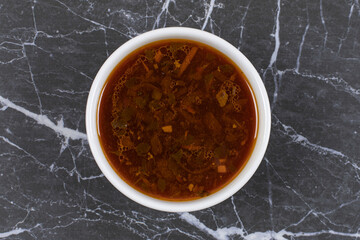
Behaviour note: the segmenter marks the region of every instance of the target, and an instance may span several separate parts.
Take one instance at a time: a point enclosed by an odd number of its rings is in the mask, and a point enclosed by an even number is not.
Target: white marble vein
[[[244,233],[243,229],[236,227],[223,228],[219,228],[215,230],[209,228],[193,215],[189,213],[181,213],[179,218],[194,226],[200,230],[219,240],[224,239],[228,239],[229,236],[234,235],[239,235],[243,237]]]
[[[27,156],[34,160],[36,164],[42,167],[46,167],[46,165],[42,163],[32,154],[28,152],[28,151],[21,147],[17,144],[13,142],[7,138],[3,136],[0,136],[0,139],[11,146],[14,147],[22,152],[26,154],[26,156]]]
[[[201,30],[204,30],[208,23],[208,21],[211,16],[212,12],[214,8],[215,0],[210,0],[210,4],[208,6],[205,10],[205,14],[206,16],[203,24],[201,28]]]
[[[280,125],[284,131],[285,132],[283,133],[292,138],[292,142],[297,143],[310,148],[312,150],[316,150],[318,153],[323,154],[329,154],[337,157],[348,158],[346,155],[339,151],[326,147],[316,144],[310,142],[307,138],[300,134],[295,131],[293,127],[286,125],[283,123],[273,114],[273,116],[275,120],[275,125]]]
[[[272,231],[274,230],[274,226],[273,211],[274,211],[273,206],[273,197],[272,186],[272,182],[270,174],[269,166],[269,162],[265,157],[266,163],[266,171],[268,186],[268,198],[269,208],[270,222],[272,230]]]
[[[273,109],[274,108],[277,101],[279,89],[280,81],[281,81],[282,73],[277,70],[277,68],[276,63],[280,46],[280,20],[281,4],[281,0],[277,0],[277,5],[275,21],[273,32],[271,35],[275,40],[275,45],[270,59],[269,64],[263,73],[263,80],[265,81],[266,77],[266,73],[270,70],[273,76],[274,88],[273,97],[271,105],[271,109]]]
[[[324,1],[320,0],[320,16],[321,20],[324,30],[325,34],[324,32],[324,39],[323,48],[327,47],[326,46],[328,35],[328,29],[327,31],[326,23],[324,18],[323,9],[323,2]]]
[[[245,13],[244,11],[243,15],[241,19],[240,26],[240,32],[239,36],[238,49],[241,50],[242,42],[243,42],[243,38],[245,27],[245,20],[247,16],[252,0],[250,0],[248,4],[245,8]]]
[[[41,99],[39,95],[39,91],[36,85],[33,73],[32,74],[32,70],[29,59],[27,56],[25,48],[25,46],[24,45],[23,50],[24,56],[26,59],[29,71],[31,82],[33,86],[35,92],[38,100],[40,114],[44,113],[43,112],[42,107],[42,103]]]
[[[293,239],[293,237],[313,237],[323,235],[327,235],[341,237],[351,237],[356,238],[360,237],[360,233],[350,233],[342,232],[331,230],[323,230],[311,232],[294,232],[288,231],[284,229],[277,232],[275,231],[256,232],[245,234],[242,228],[235,227],[223,228],[219,228],[215,230],[208,227],[197,218],[193,215],[189,213],[181,213],[179,218],[185,221],[191,225],[208,234],[216,239],[222,240],[226,240],[233,236],[239,236],[246,240],[286,240]]]
[[[14,235],[18,235],[25,232],[30,232],[34,229],[39,227],[40,225],[41,224],[37,224],[33,227],[28,229],[20,228],[16,228],[12,230],[5,232],[0,233],[0,238],[6,238]]]
[[[104,34],[104,41],[106,53],[106,56],[109,57],[108,44],[107,39],[107,35],[105,27],[103,30]]]
[[[40,168],[45,169],[52,173],[57,173],[58,171],[62,171],[66,172],[69,176],[74,176],[74,174],[77,178],[78,182],[80,182],[80,180],[85,181],[101,178],[105,177],[102,173],[98,175],[83,176],[78,170],[77,168],[76,159],[81,155],[81,151],[76,155],[75,156],[69,148],[70,153],[71,152],[73,163],[73,168],[70,170],[64,167],[60,167],[55,164],[55,162],[53,163],[49,166],[43,163],[36,157],[24,148],[13,142],[9,139],[3,136],[0,136],[0,140],[19,150],[25,154],[25,156],[30,157]],[[19,157],[19,155],[6,153],[4,154],[10,155],[15,157]],[[68,148],[68,146],[65,147]]]
[[[349,11],[348,18],[348,24],[345,32],[343,36],[343,37],[340,38],[340,42],[338,48],[338,52],[337,50],[338,55],[339,55],[344,41],[346,40],[350,31],[351,25],[351,21],[352,17],[355,4],[355,1],[354,1],[351,6]]]
[[[3,65],[15,63],[16,61],[21,60],[25,58],[23,55],[23,49],[18,49],[20,48],[15,49],[5,45],[11,45],[17,47],[19,47],[19,45],[8,41],[5,41],[0,43],[0,50],[10,53],[13,55],[16,55],[16,57],[12,58],[9,60],[3,60],[5,61],[0,60],[0,64]]]
[[[54,131],[58,134],[70,139],[76,140],[80,139],[81,140],[87,140],[87,137],[85,133],[80,132],[77,130],[72,129],[64,127],[64,125],[61,121],[56,124],[49,119],[46,115],[38,114],[36,114],[22,107],[15,104],[9,100],[0,96],[0,102],[2,105],[17,111],[34,120],[40,125],[46,126]]]
[[[355,98],[356,100],[360,101],[360,88],[358,89],[355,88],[342,78],[335,75],[330,75],[314,74],[306,72],[296,71],[296,65],[295,67],[290,69],[280,70],[275,71],[274,76],[274,91],[273,95],[274,97],[271,106],[272,110],[274,108],[278,95],[279,87],[284,74],[289,73],[291,73],[295,75],[303,77],[305,79],[316,79],[332,86],[335,90],[339,91],[344,92]],[[265,80],[265,74],[267,70],[265,70],[263,77]]]
[[[43,112],[42,107],[42,103],[41,99],[39,95],[39,91],[35,82],[34,75],[32,71],[32,69],[29,58],[27,55],[25,46],[26,46],[23,42],[22,47],[23,58],[25,58],[27,63],[28,69],[30,75],[31,83],[32,84],[36,95],[38,100],[40,114],[44,113]],[[34,34],[33,41],[30,43],[25,43],[31,45],[35,44],[35,40],[36,40],[38,34],[36,21],[35,14],[35,5],[36,1],[33,1],[31,8],[32,13],[32,17],[34,29]]]
[[[300,63],[301,56],[303,47],[305,41],[306,35],[308,31],[310,25],[309,22],[308,22],[305,28],[305,30],[302,36],[302,39],[299,47],[299,51],[298,56],[296,62],[295,72],[298,73],[299,73]],[[309,21],[309,18],[308,19]]]
[[[163,27],[167,26],[166,25],[166,21],[167,15],[169,11],[169,6],[170,2],[176,3],[175,2],[174,0],[165,0],[162,6],[161,11],[157,16],[155,21],[153,25],[153,29],[160,27],[160,23],[161,17],[164,13],[165,14],[165,18]]]
[[[95,25],[96,26],[100,29],[104,31],[106,31],[106,29],[109,29],[114,31],[122,35],[123,35],[128,38],[132,38],[132,34],[126,33],[124,33],[113,27],[104,25],[105,24],[100,23],[88,18],[81,15],[77,13],[64,3],[58,0],[54,0],[62,6],[68,11],[74,15],[84,20],[85,21]],[[130,29],[129,27],[128,29]]]
[[[243,229],[244,233],[244,234],[248,234],[247,230],[246,230],[244,225],[241,219],[240,218],[236,205],[234,201],[234,196],[231,196],[231,202],[233,207],[234,213],[240,225],[240,228]]]
[[[2,146],[8,145],[7,151],[0,153],[0,157],[19,160],[21,169],[25,167],[37,171],[36,166],[47,173],[54,189],[60,189],[59,196],[46,198],[53,188],[45,189],[46,193],[17,188],[17,183],[21,183],[21,176],[11,175],[7,176],[5,172],[19,169],[10,167],[0,171],[0,176],[4,181],[6,193],[0,193],[1,207],[7,210],[22,211],[21,216],[8,219],[15,220],[1,230],[0,239],[24,238],[28,235],[33,238],[61,236],[62,232],[77,228],[87,231],[81,227],[110,226],[119,232],[144,239],[207,239],[282,240],[327,238],[332,239],[359,239],[358,219],[342,222],[338,220],[339,215],[348,213],[350,209],[355,209],[360,200],[359,192],[355,192],[357,187],[347,186],[348,181],[354,180],[354,185],[359,183],[360,166],[356,154],[341,144],[337,150],[327,147],[328,142],[315,143],[309,138],[297,132],[291,123],[283,123],[274,115],[275,137],[283,138],[299,150],[303,149],[316,157],[352,167],[349,172],[344,172],[344,177],[329,174],[329,181],[333,178],[335,182],[345,182],[337,189],[326,191],[336,199],[328,208],[321,208],[322,197],[311,196],[311,191],[297,185],[290,184],[281,169],[274,169],[282,166],[275,159],[265,158],[265,164],[259,169],[265,177],[260,180],[264,187],[253,192],[245,187],[243,193],[231,198],[224,212],[218,212],[225,204],[196,213],[166,214],[145,210],[118,194],[111,191],[103,182],[104,175],[92,170],[97,169],[87,146],[85,133],[66,127],[61,115],[59,121],[51,120],[43,106],[45,99],[84,98],[88,93],[87,88],[72,90],[72,85],[65,81],[51,91],[37,79],[38,73],[34,74],[33,70],[38,69],[38,55],[33,53],[31,48],[48,53],[54,64],[60,64],[62,69],[89,83],[93,79],[92,75],[81,70],[85,63],[79,62],[80,66],[64,66],[61,61],[61,50],[48,50],[46,44],[64,40],[73,43],[80,43],[87,48],[86,37],[94,35],[100,36],[97,40],[104,48],[99,49],[99,55],[107,57],[118,39],[118,33],[128,39],[150,29],[169,26],[190,26],[220,34],[229,41],[237,42],[232,35],[234,29],[228,29],[228,21],[220,21],[222,12],[215,9],[225,7],[217,0],[188,1],[185,5],[179,0],[162,0],[141,2],[146,9],[137,8],[128,2],[132,9],[127,9],[127,1],[103,7],[98,2],[91,0],[76,2],[57,0],[46,3],[34,0],[27,7],[29,26],[16,28],[8,35],[1,35],[0,50],[7,55],[1,59],[0,64],[5,69],[15,68],[31,76],[26,80],[35,92],[31,96],[35,102],[28,103],[26,98],[12,97],[7,93],[0,97],[0,112],[3,116],[17,112],[14,117],[33,119],[45,132],[49,129],[59,136],[59,151],[47,157],[31,150],[31,143],[23,141],[12,126],[5,123],[0,141]],[[306,3],[310,13],[318,13],[314,22],[302,15],[304,9],[294,9],[290,14],[288,6],[289,2],[278,0],[268,1],[267,9],[258,13],[275,21],[261,24],[265,33],[272,33],[270,37],[265,34],[256,45],[243,44],[248,32],[252,31],[247,24],[256,16],[255,5],[249,0],[246,6],[240,6],[242,15],[237,28],[238,48],[252,53],[254,46],[266,47],[269,52],[268,62],[257,61],[263,53],[254,51],[255,66],[264,70],[264,77],[273,78],[274,86],[272,110],[279,99],[281,84],[292,84],[284,81],[291,77],[301,78],[305,85],[314,80],[320,88],[324,82],[340,93],[351,96],[349,103],[360,102],[360,90],[356,80],[350,78],[346,71],[351,71],[359,61],[358,56],[348,57],[349,50],[359,48],[354,25],[360,13],[359,0],[344,2],[343,20],[332,14],[334,3],[320,0],[320,4]],[[344,71],[319,74],[312,68],[307,70],[305,63],[318,53],[312,37],[317,30],[322,35],[318,45],[323,45],[319,55],[326,57],[331,56],[346,63]],[[59,31],[43,27],[42,11],[52,11],[67,12],[66,17],[74,18],[74,25]],[[257,210],[266,216],[265,227],[245,219],[242,204],[251,204],[245,201],[246,197],[263,201],[263,206],[255,206]],[[275,217],[281,214],[281,207],[300,212],[299,217],[292,221],[279,222]],[[301,40],[299,44],[293,48],[284,41],[289,37],[287,30],[294,27]],[[290,195],[286,206],[278,206],[276,195],[283,184],[284,196]],[[308,21],[306,25],[288,26],[288,17],[297,18],[301,22]],[[309,164],[305,168],[313,178],[305,180],[304,184],[319,177]],[[304,231],[306,224],[314,218],[317,222],[314,226],[314,231]],[[288,60],[295,64],[288,69],[278,69]],[[76,127],[84,123],[76,118],[71,120]],[[333,36],[337,26],[342,28],[340,36]],[[97,236],[109,237],[106,232],[96,231]],[[28,110],[28,106],[40,108],[36,113]],[[38,142],[44,143],[48,139],[34,139],[34,145]],[[335,43],[338,51],[332,52],[330,46]],[[50,24],[50,28],[59,23],[55,21]],[[61,114],[68,113],[66,107]],[[325,183],[318,184],[325,189]],[[314,47],[311,54],[307,50]],[[54,211],[46,212],[47,207]],[[268,151],[285,150],[281,148]],[[357,119],[352,122],[356,127]],[[355,41],[349,41],[355,35]],[[16,34],[29,35],[20,37]]]
[[[331,228],[331,226],[338,226],[345,227],[351,230],[351,227],[346,226],[337,224],[332,221],[328,216],[329,216],[342,208],[352,204],[355,202],[359,201],[360,196],[356,196],[356,198],[348,202],[340,204],[339,206],[329,211],[323,212],[319,211],[317,206],[312,202],[310,203],[308,199],[304,194],[298,191],[304,191],[304,189],[297,190],[286,181],[279,173],[267,158],[264,158],[268,167],[269,165],[276,176],[284,185],[288,189],[299,198],[301,202],[305,204],[308,209],[308,211],[301,219],[296,222],[290,224],[283,229],[288,229],[295,226],[301,226],[301,222],[302,223],[311,216],[315,217],[322,225],[328,228]],[[309,168],[309,171],[312,172],[311,168]],[[313,175],[317,175],[314,172]],[[291,205],[289,208],[293,208]],[[327,186],[322,186],[325,188]],[[331,225],[327,224],[330,223]]]
[[[337,90],[342,91],[347,93],[353,97],[358,100],[360,100],[360,89],[357,89],[352,86],[346,81],[343,78],[335,76],[326,76],[319,74],[304,73],[300,72],[296,72],[294,71],[295,74],[305,78],[310,78],[319,80],[324,82],[330,85],[336,89]]]
[[[350,164],[353,168],[359,172],[360,170],[360,166],[352,159],[343,153],[337,150],[319,145],[311,142],[305,137],[302,135],[296,132],[293,127],[286,125],[279,120],[274,114],[273,117],[275,120],[275,125],[279,125],[281,128],[284,134],[291,138],[292,142],[303,146],[322,155],[330,155],[343,160],[345,165]]]
[[[270,63],[269,61],[268,69],[272,68],[275,63],[276,63],[279,50],[280,46],[280,18],[281,4],[281,0],[278,0],[277,3],[277,10],[275,23],[275,27],[274,31],[273,36],[275,39],[275,45],[274,50],[271,56]]]

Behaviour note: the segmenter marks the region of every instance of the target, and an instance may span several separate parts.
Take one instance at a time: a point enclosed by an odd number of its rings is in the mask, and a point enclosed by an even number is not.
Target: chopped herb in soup
[[[257,125],[257,112],[255,99],[244,75],[233,62],[220,52],[204,44],[186,40],[167,40],[153,43],[134,51],[118,64],[108,78],[99,103],[98,124],[99,139],[108,161],[121,178],[140,192],[159,199],[182,201],[197,199],[218,191],[237,176],[251,155],[256,137]]]

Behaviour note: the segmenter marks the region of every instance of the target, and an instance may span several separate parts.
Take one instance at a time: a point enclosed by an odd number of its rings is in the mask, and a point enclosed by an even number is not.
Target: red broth
[[[131,53],[115,67],[104,86],[98,108],[98,132],[101,145],[108,161],[120,177],[132,187],[145,194],[162,200],[183,201],[197,199],[213,193],[221,189],[237,176],[248,160],[253,150],[257,134],[257,110],[256,101],[246,78],[240,69],[222,53],[204,44],[187,40],[163,40],[145,46]]]

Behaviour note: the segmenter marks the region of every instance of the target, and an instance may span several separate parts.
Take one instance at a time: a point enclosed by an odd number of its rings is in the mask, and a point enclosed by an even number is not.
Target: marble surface
[[[264,239],[360,239],[360,61],[360,6],[358,0],[316,0],[312,1],[274,0],[209,0],[203,1],[167,0],[163,1],[145,0],[104,1],[86,0],[0,0],[0,239]],[[167,26],[187,26],[211,32],[227,40],[244,53],[253,63],[262,77],[270,98],[272,110],[272,131],[269,146],[263,162],[254,176],[237,194],[217,206],[197,212],[176,214],[160,212],[143,207],[123,196],[103,176],[92,157],[86,137],[84,119],[87,96],[94,77],[104,60],[119,46],[131,38],[149,30]]]

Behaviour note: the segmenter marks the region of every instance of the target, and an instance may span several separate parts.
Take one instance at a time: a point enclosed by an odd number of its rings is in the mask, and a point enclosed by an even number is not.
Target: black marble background
[[[359,0],[340,0],[206,0],[201,1],[169,0],[162,1],[144,0],[105,1],[85,0],[0,0],[0,239],[214,239],[360,239],[360,231],[360,9]],[[273,118],[271,138],[265,158],[253,178],[235,195],[217,206],[198,212],[176,214],[159,212],[141,206],[126,198],[111,185],[101,173],[92,157],[85,135],[85,107],[88,93],[94,77],[103,62],[116,48],[131,38],[149,30],[167,26],[187,26],[211,32],[227,40],[243,52],[253,63],[262,77],[270,97]]]

